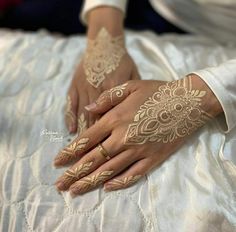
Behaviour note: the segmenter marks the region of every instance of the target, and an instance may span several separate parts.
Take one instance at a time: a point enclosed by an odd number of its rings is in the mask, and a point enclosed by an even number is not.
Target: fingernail
[[[71,134],[74,130],[74,125],[72,124],[70,125],[69,126],[69,131]]]
[[[85,105],[85,109],[89,111],[96,108],[97,104],[96,103],[92,103],[90,104],[86,106]]]
[[[113,190],[111,186],[108,184],[106,185],[105,185],[103,189],[104,189],[105,192],[109,192]]]
[[[77,194],[73,193],[75,192],[70,191],[70,195],[72,199],[73,198],[77,197]]]
[[[61,160],[59,157],[55,159],[54,162],[54,167],[56,168],[60,168],[61,166],[60,162]]]
[[[69,191],[72,198],[74,198],[78,195],[78,191],[77,193],[76,188],[71,188]]]
[[[59,182],[55,184],[56,187],[58,191],[62,191],[64,186],[63,182]]]

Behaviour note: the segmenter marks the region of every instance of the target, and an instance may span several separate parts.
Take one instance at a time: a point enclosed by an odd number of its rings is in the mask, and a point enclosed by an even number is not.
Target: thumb
[[[106,112],[112,108],[117,105],[121,102],[130,94],[129,84],[127,81],[127,83],[120,85],[110,89],[103,92],[95,102],[89,105],[85,106],[85,109],[89,111],[90,112],[97,114],[101,114]]]

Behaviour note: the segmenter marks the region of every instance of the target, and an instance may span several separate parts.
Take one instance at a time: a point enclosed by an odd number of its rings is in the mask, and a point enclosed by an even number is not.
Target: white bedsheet
[[[184,146],[162,165],[151,172],[137,184],[125,190],[107,193],[100,188],[71,200],[68,193],[58,194],[53,185],[56,179],[65,169],[55,169],[52,165],[53,158],[62,147],[66,145],[71,138],[66,131],[63,119],[63,109],[66,98],[66,92],[77,63],[80,58],[85,46],[85,37],[81,36],[66,38],[51,36],[43,32],[34,34],[1,30],[0,35],[0,185],[0,232],[14,231],[73,232],[77,231],[84,232],[207,232],[231,232],[236,231],[236,167],[232,161],[236,161],[236,129],[225,135],[221,132],[217,124],[213,121],[193,135]],[[127,47],[138,66],[143,79],[151,79],[170,80],[177,79],[190,72],[211,65],[216,65],[230,58],[236,57],[236,46],[230,45],[223,47],[207,39],[199,37],[170,35],[166,36],[157,36],[149,32],[137,33],[127,32]]]

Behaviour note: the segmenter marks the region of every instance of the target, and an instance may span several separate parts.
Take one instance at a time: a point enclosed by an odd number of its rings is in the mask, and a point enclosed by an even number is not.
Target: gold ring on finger
[[[111,158],[109,155],[109,154],[106,150],[102,145],[102,144],[99,143],[97,147],[98,147],[100,154],[106,158],[106,160],[110,160]]]

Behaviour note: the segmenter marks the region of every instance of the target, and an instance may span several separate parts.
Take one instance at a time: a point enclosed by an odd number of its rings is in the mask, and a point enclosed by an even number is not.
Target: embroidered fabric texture
[[[125,144],[143,144],[147,142],[159,142],[168,143],[190,134],[205,123],[211,116],[201,109],[201,99],[206,93],[205,91],[193,90],[192,87],[191,78],[189,77],[177,81],[168,83],[159,87],[158,91],[153,94],[140,108],[136,114],[133,123],[129,125],[125,139]]]
[[[113,38],[105,28],[102,28],[99,32],[95,40],[88,39],[88,45],[87,50],[84,56],[83,63],[85,74],[89,83],[96,88],[100,86],[100,84],[104,81],[108,74],[114,71],[118,67],[122,57],[126,52],[124,48],[124,40],[123,36],[119,36]]]

